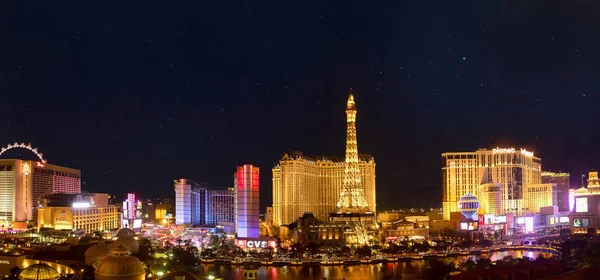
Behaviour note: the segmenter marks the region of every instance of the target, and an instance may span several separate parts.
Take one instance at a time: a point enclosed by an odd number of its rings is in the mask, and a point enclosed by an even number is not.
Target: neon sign
[[[73,203],[72,204],[72,208],[88,208],[90,207],[90,203],[86,202],[75,202]]]
[[[265,241],[255,241],[249,240],[248,242],[247,240],[246,246],[249,248],[267,248],[267,242]]]
[[[515,148],[501,148],[497,147],[497,148],[492,149],[493,154],[513,154],[517,151],[516,150]],[[533,157],[533,152],[527,150],[523,148],[521,148],[520,151],[521,154],[527,157]]]
[[[515,149],[513,148],[495,148],[492,150],[493,154],[504,153],[515,153]]]
[[[522,147],[520,151],[521,153],[522,154],[527,157],[533,157],[533,152],[527,151],[527,150],[523,148]]]

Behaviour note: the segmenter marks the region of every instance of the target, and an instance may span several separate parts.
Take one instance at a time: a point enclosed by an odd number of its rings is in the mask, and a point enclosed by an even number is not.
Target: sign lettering
[[[515,153],[515,149],[513,148],[495,148],[492,150],[493,154],[504,153]]]
[[[0,260],[0,264],[5,264],[10,265],[10,262],[7,260]]]
[[[516,150],[515,148],[501,148],[497,147],[497,148],[492,149],[493,154],[513,154],[517,151]],[[527,157],[533,157],[533,152],[527,150],[523,148],[521,148],[520,151],[521,154]]]
[[[249,240],[248,242],[247,240],[246,246],[249,248],[267,248],[267,242],[265,241],[255,241]]]

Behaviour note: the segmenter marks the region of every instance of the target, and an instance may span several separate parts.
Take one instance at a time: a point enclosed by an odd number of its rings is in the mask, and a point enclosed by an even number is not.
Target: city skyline
[[[49,163],[82,170],[82,190],[116,193],[124,189],[153,196],[170,196],[175,178],[188,178],[224,187],[231,186],[230,175],[238,165],[250,163],[266,170],[272,168],[284,152],[298,150],[310,155],[344,155],[344,115],[340,101],[346,99],[347,89],[353,87],[362,110],[358,118],[359,149],[377,157],[377,186],[379,191],[378,208],[385,209],[401,206],[438,206],[441,202],[440,153],[498,147],[524,147],[543,158],[542,170],[570,172],[572,187],[579,185],[580,175],[597,168],[598,130],[590,129],[599,102],[595,45],[600,44],[596,29],[589,26],[596,16],[584,1],[566,7],[538,1],[524,3],[517,9],[506,3],[470,3],[462,6],[445,3],[388,2],[375,4],[303,3],[265,4],[254,1],[234,8],[222,3],[194,3],[182,9],[166,5],[106,4],[83,10],[76,6],[46,5],[25,15],[9,14],[10,22],[28,22],[8,31],[2,53],[10,54],[0,68],[0,90],[3,94],[0,144],[30,142],[44,153]],[[261,209],[271,204],[270,173],[261,173]],[[378,14],[376,21],[370,20],[364,13]],[[565,21],[555,22],[556,14],[564,15]],[[2,158],[18,157],[17,151]],[[55,14],[63,16],[56,22]]]

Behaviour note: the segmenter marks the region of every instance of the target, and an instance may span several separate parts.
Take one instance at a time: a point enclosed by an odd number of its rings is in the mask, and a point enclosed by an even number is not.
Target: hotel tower
[[[277,166],[272,169],[273,177],[273,226],[287,225],[294,222],[305,213],[310,212],[318,219],[322,221],[329,221],[329,215],[337,210],[343,188],[347,165],[344,158],[326,157],[305,157],[301,152],[294,152],[290,154],[285,154]],[[376,209],[376,199],[375,162],[373,157],[369,155],[352,155],[358,162],[358,170],[354,170],[356,180],[364,194],[369,210],[375,213]],[[347,110],[349,105],[354,112],[350,117],[354,125],[356,113],[354,98],[350,95],[347,105]],[[353,151],[357,151],[356,134],[352,138]]]
[[[462,196],[468,193],[472,193],[481,199],[492,195],[494,191],[494,185],[500,185],[500,193],[501,205],[499,214],[512,213],[516,215],[521,215],[527,212],[523,201],[524,191],[527,186],[541,184],[541,159],[534,156],[532,152],[525,149],[505,148],[495,148],[491,150],[481,149],[474,152],[448,152],[442,154],[443,215],[445,220],[450,220],[450,212],[459,212],[458,201]],[[486,194],[478,192],[485,189]],[[487,185],[483,189],[481,185]]]
[[[237,171],[234,175],[234,214],[236,234],[238,238],[258,238],[260,233],[259,220],[259,168],[249,164],[237,167]]]
[[[37,221],[37,209],[40,202],[40,198],[44,195],[54,193],[76,194],[81,192],[81,174],[80,170],[44,163],[40,161],[35,161],[15,159],[0,159],[0,224],[9,223],[15,221]]]

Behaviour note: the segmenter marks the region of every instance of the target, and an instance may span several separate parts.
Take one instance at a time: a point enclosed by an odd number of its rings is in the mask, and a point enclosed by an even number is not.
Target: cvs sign
[[[249,248],[267,248],[267,242],[265,241],[257,241],[249,240],[246,242],[246,246]]]

